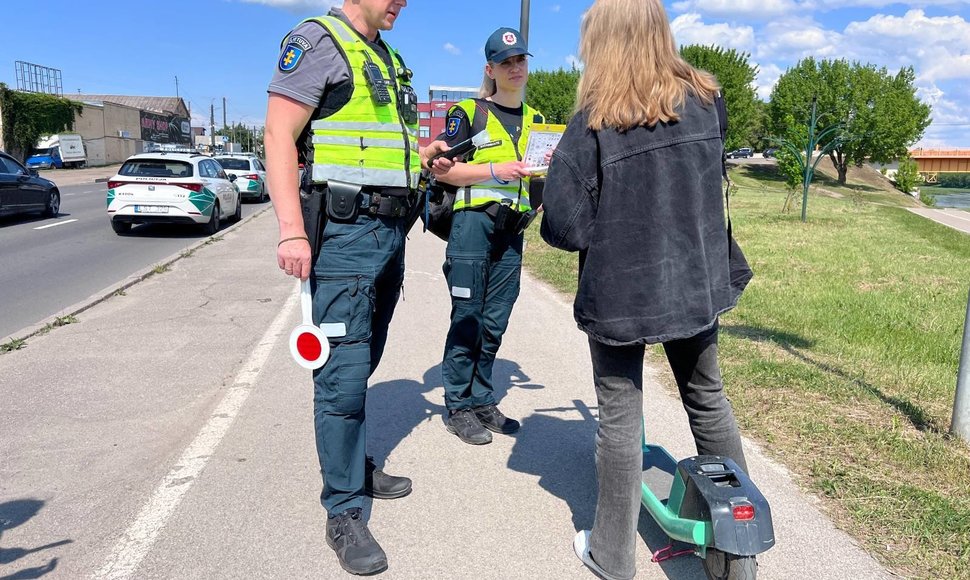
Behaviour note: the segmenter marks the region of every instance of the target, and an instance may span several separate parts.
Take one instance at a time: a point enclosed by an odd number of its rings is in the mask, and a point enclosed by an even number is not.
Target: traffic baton
[[[296,362],[302,367],[313,371],[323,366],[330,356],[330,347],[329,342],[323,331],[312,323],[312,300],[309,279],[301,281],[299,288],[303,322],[292,331],[289,342],[291,354]]]

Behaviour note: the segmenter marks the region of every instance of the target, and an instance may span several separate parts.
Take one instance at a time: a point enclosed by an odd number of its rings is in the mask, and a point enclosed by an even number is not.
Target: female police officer
[[[439,181],[458,187],[454,207],[455,213],[443,268],[450,289],[452,304],[451,325],[447,336],[442,367],[446,404],[449,411],[448,429],[466,443],[479,445],[492,442],[490,431],[508,434],[519,429],[519,423],[505,416],[497,409],[492,378],[493,364],[519,290],[524,229],[535,214],[529,199],[529,174],[522,160],[532,124],[543,122],[543,117],[523,102],[522,97],[528,75],[527,46],[517,30],[501,27],[490,36],[485,47],[487,63],[479,99],[469,99],[458,103],[448,113],[443,138],[451,146],[485,129],[490,141],[478,148],[467,162],[457,164]]]
[[[411,491],[411,480],[382,473],[365,454],[365,398],[368,379],[381,358],[391,318],[404,276],[404,228],[410,193],[420,171],[415,93],[410,89],[410,72],[399,55],[383,42],[378,31],[391,29],[406,0],[346,0],[342,8],[301,23],[285,38],[275,74],[270,84],[266,126],[266,149],[271,195],[279,223],[278,264],[285,273],[305,280],[312,275],[314,324],[332,327],[331,360],[314,373],[314,410],[317,450],[324,479],[321,500],[328,512],[327,541],[344,569],[355,574],[376,574],[387,567],[386,556],[362,520],[362,494],[383,498],[399,498]],[[328,217],[316,263],[311,263],[311,249],[304,227],[297,181],[297,157],[313,163],[309,171],[315,189],[326,188]],[[420,160],[446,148],[439,142],[420,152]],[[436,160],[433,172],[445,171],[451,162]]]

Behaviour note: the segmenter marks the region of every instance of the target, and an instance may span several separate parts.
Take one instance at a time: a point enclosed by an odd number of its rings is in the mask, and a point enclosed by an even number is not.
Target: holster
[[[326,194],[326,187],[314,186],[308,183],[301,186],[300,193],[301,208],[305,230],[311,249],[311,269],[319,254],[322,243],[323,232],[326,224],[326,213],[324,209],[324,201]]]

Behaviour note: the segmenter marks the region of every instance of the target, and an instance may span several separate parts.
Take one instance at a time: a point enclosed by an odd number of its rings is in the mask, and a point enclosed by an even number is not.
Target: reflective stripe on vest
[[[454,210],[481,207],[493,202],[511,202],[511,208],[521,212],[530,211],[529,188],[530,179],[527,177],[502,184],[493,179],[463,188],[455,197]],[[489,114],[486,123],[490,141],[502,140],[500,145],[476,151],[470,164],[501,163],[520,159],[526,147],[536,111],[523,102],[522,129],[518,141],[518,151],[505,127],[494,113]],[[458,103],[465,111],[469,118],[469,126],[474,122],[474,115],[480,114],[474,100],[470,99]]]
[[[310,18],[325,27],[338,45],[348,67],[353,87],[348,101],[342,108],[328,116],[311,121],[313,152],[313,169],[311,175],[313,182],[324,182],[332,179],[362,185],[397,187],[412,187],[416,184],[421,170],[418,152],[418,125],[405,123],[398,110],[398,95],[395,84],[404,83],[384,62],[377,53],[340,19],[332,16]],[[367,61],[378,65],[388,82],[391,103],[379,106],[373,99],[362,70]],[[396,52],[388,46],[392,62],[401,65]]]

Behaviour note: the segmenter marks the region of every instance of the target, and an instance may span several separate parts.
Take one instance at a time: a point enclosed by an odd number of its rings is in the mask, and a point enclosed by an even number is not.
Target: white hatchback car
[[[239,189],[243,199],[255,199],[260,203],[267,201],[269,192],[266,177],[266,169],[261,160],[250,154],[222,154],[214,157],[223,167],[229,175],[234,175],[238,178],[235,182]]]
[[[120,235],[129,232],[133,224],[150,223],[200,224],[210,236],[219,231],[222,219],[237,221],[241,218],[241,195],[234,182],[236,177],[228,175],[217,161],[197,153],[156,152],[135,155],[127,159],[117,174],[108,181],[107,208],[113,230]]]

